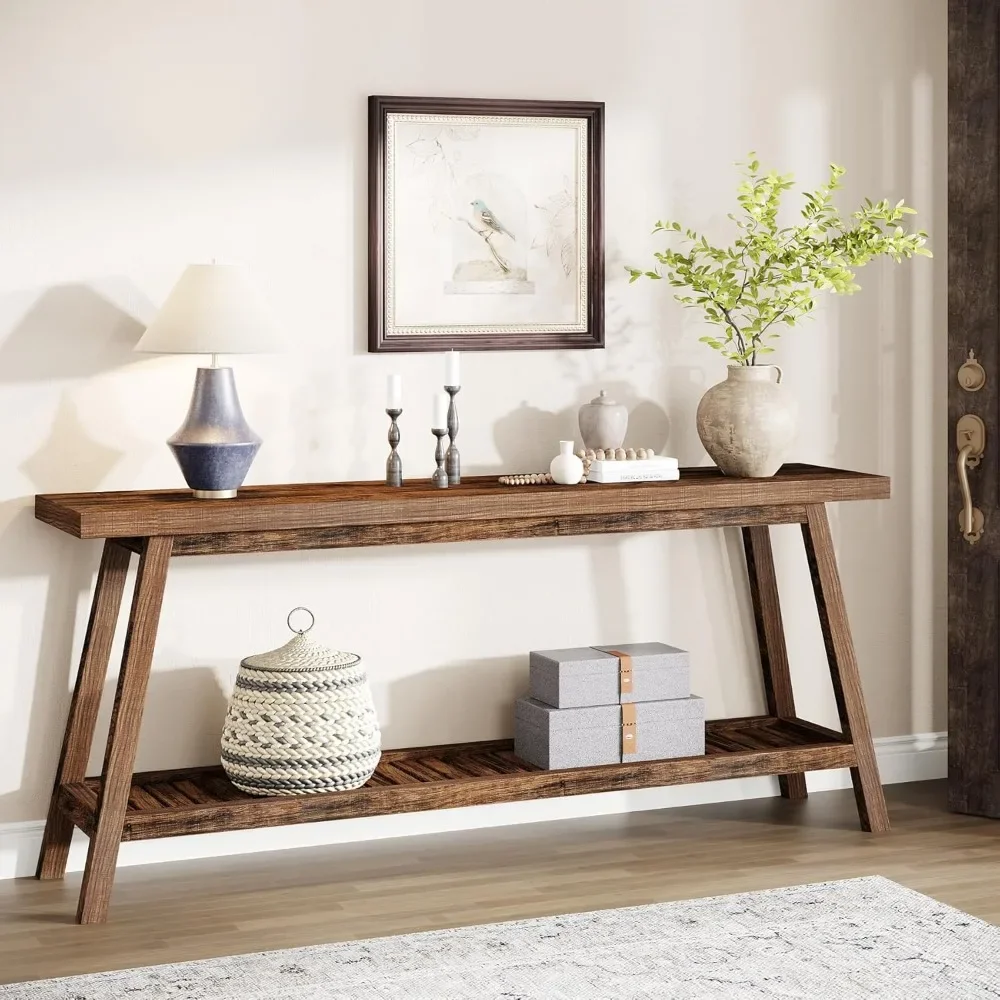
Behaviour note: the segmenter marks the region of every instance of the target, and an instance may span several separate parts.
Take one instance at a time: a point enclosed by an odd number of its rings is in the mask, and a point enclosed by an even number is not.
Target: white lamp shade
[[[136,351],[166,354],[229,354],[278,352],[284,349],[285,342],[269,319],[249,279],[247,271],[243,266],[228,264],[197,264],[188,266],[136,346]]]

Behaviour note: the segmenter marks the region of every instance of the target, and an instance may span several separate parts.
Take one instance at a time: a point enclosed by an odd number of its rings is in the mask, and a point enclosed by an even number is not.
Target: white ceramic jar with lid
[[[579,426],[585,449],[617,449],[623,445],[628,427],[628,411],[625,406],[617,403],[608,397],[605,390],[601,390],[598,397],[580,407],[579,414]]]

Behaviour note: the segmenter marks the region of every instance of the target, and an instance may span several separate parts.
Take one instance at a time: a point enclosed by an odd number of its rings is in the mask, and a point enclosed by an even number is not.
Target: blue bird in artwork
[[[496,217],[482,199],[476,199],[470,203],[473,210],[473,218],[476,230],[482,234],[487,234],[483,237],[488,239],[495,233],[504,234],[516,241],[514,236]]]

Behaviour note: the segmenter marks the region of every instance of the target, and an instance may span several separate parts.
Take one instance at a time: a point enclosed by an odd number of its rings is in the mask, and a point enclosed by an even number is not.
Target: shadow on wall
[[[230,692],[224,689],[216,671],[212,666],[200,665],[168,670],[156,670],[151,674],[147,698],[150,721],[141,729],[136,761],[136,770],[147,770],[219,763],[220,743]],[[106,684],[97,730],[100,735],[91,756],[91,773],[99,773],[103,757],[102,752],[114,699],[116,682],[113,678]]]
[[[83,544],[35,520],[31,498],[23,498],[0,505],[0,518],[5,523],[0,539],[0,582],[4,587],[21,589],[22,583],[36,577],[47,581],[43,612],[38,626],[38,663],[34,675],[34,688],[30,692],[14,684],[16,710],[27,717],[22,774],[18,790],[0,797],[0,821],[39,814],[39,802],[46,802],[57,762],[61,735],[69,704],[69,691],[76,668],[70,664],[73,645],[73,626],[79,602],[87,596],[97,567],[99,548]],[[12,655],[8,669],[31,676],[30,664],[17,663]],[[28,622],[23,624],[23,634],[30,635]]]
[[[376,681],[373,686],[377,704],[385,706],[380,715],[384,749],[417,746],[431,742],[425,738],[429,727],[440,735],[433,741],[439,743],[471,741],[510,737],[513,732],[514,702],[528,690],[528,658],[526,652],[523,656],[480,659],[451,664],[388,682],[384,695]]]
[[[478,467],[469,469],[469,474],[501,474],[505,472],[546,472],[552,459],[558,453],[559,440],[574,440],[576,450],[583,446],[578,423],[579,406],[596,397],[603,388],[611,398],[629,408],[629,421],[626,444],[632,447],[653,447],[659,454],[665,448],[670,432],[669,420],[663,408],[651,400],[640,397],[632,386],[625,382],[610,380],[602,382],[584,383],[579,390],[579,403],[558,411],[549,411],[524,403],[494,423],[494,441],[501,458],[500,467]]]
[[[682,465],[712,465],[711,461],[705,451],[697,432],[696,415],[699,402],[712,382],[702,368],[689,365],[670,365],[667,374],[667,390],[673,414],[684,414],[684,418],[672,422],[671,454],[679,459]]]
[[[0,383],[10,383],[64,379],[78,381],[107,371],[134,360],[133,349],[144,331],[143,324],[90,287],[82,284],[65,284],[46,289],[0,345]]]
[[[96,490],[125,456],[125,452],[98,442],[89,435],[80,414],[80,393],[93,379],[136,360],[133,349],[145,328],[135,317],[86,284],[66,284],[45,289],[0,344],[0,383],[66,382],[71,384],[60,394],[47,436],[31,455],[24,457],[22,440],[11,438],[0,445],[5,457],[23,473],[37,492]],[[128,285],[122,293],[134,298],[134,290]]]
[[[220,742],[228,701],[228,692],[223,691],[213,667],[199,666],[151,673],[146,703],[161,724],[142,726],[136,761],[136,771],[219,763]],[[43,649],[44,659],[58,669],[38,672],[20,789],[0,797],[0,817],[44,812],[48,798],[57,767],[58,753],[77,665],[71,662],[69,649]],[[117,664],[112,663],[104,690],[87,773],[92,776],[101,772],[117,681]]]
[[[88,435],[80,418],[78,407],[68,391],[61,396],[49,433],[41,446],[18,466],[39,493],[67,491],[80,492],[99,488],[106,478],[125,456],[124,450],[109,447],[95,440]]]
[[[47,801],[76,673],[74,634],[80,608],[87,607],[100,554],[99,546],[80,542],[34,519],[33,496],[19,496],[0,503],[0,589],[11,625],[20,629],[21,641],[8,659],[18,733],[24,732],[23,765],[17,789],[0,797],[0,822],[39,814],[39,803]],[[144,328],[133,316],[90,287],[79,283],[49,287],[14,325],[0,346],[0,383],[16,385],[64,381],[67,387],[47,396],[56,406],[46,414],[52,425],[41,444],[25,457],[25,438],[9,433],[0,444],[0,457],[12,468],[18,468],[37,492],[98,489],[125,453],[92,440],[81,421],[77,392],[104,374],[135,360],[132,351]],[[175,699],[178,715],[192,710],[199,684]],[[37,644],[37,665],[17,659],[17,649],[33,650]],[[104,730],[114,693],[105,698]],[[19,679],[33,677],[33,689],[18,685]],[[36,601],[28,593],[30,587],[42,588]],[[153,694],[164,685],[154,678]]]
[[[622,383],[628,387],[638,365],[657,372],[663,369],[669,360],[666,339],[660,335],[649,336],[646,324],[635,317],[635,295],[626,276],[626,267],[634,262],[623,252],[620,241],[610,232],[606,234],[605,255],[605,285],[604,294],[606,350],[561,351],[557,357],[564,384],[596,387],[581,403],[594,396],[599,388],[609,389]],[[634,392],[626,391],[619,394],[618,401],[628,403]],[[660,378],[661,388],[658,394],[662,399],[666,382]]]

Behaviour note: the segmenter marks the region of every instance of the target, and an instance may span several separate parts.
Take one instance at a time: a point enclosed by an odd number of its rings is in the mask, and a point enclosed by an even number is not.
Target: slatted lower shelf
[[[142,773],[134,775],[122,840],[136,840],[486,804],[763,775],[770,775],[855,766],[854,746],[843,735],[802,720],[761,717],[709,721],[706,726],[706,756],[661,761],[626,763],[543,772],[515,756],[511,740],[492,741],[385,751],[376,772],[366,785],[356,790],[292,797],[252,797],[234,788],[218,765]],[[90,778],[61,788],[60,806],[88,836],[94,829],[100,778]]]

